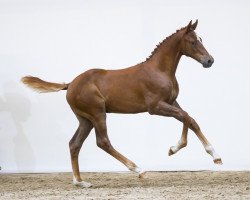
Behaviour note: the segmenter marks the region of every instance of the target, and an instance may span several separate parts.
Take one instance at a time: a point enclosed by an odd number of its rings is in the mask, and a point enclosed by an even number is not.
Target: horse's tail
[[[21,79],[21,80],[24,84],[36,91],[41,93],[52,92],[56,92],[62,90],[67,90],[69,85],[70,84],[62,83],[63,84],[57,83],[47,82],[40,79],[40,78],[30,76],[26,76]]]

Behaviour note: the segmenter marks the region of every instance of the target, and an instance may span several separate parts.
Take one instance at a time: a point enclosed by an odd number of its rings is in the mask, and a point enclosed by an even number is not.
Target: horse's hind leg
[[[88,136],[90,132],[93,127],[92,123],[87,119],[82,117],[77,116],[77,117],[79,121],[79,126],[76,132],[72,138],[69,143],[70,152],[71,156],[71,160],[73,172],[73,184],[78,186],[85,187],[90,187],[91,185],[92,184],[82,181],[82,180],[80,176],[78,160],[78,156],[81,148],[84,141]]]
[[[97,146],[102,149],[109,154],[125,165],[131,171],[139,173],[139,177],[143,177],[143,176],[145,172],[140,169],[135,163],[131,161],[114,149],[110,142],[110,141],[107,134],[106,119],[106,114],[104,113],[100,115],[98,116],[100,117],[96,118],[95,119],[94,128],[95,126],[96,138]]]

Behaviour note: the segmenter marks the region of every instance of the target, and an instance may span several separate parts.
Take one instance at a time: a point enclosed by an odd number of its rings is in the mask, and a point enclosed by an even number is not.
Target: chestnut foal
[[[22,78],[22,82],[32,88],[40,92],[53,92],[63,90],[67,90],[67,100],[74,113],[79,121],[79,127],[69,143],[73,173],[73,184],[89,188],[91,184],[83,181],[80,176],[78,160],[79,152],[84,141],[88,136],[93,127],[95,128],[97,146],[105,151],[124,164],[129,170],[139,173],[141,177],[144,172],[133,162],[118,152],[111,144],[108,137],[106,123],[106,113],[136,113],[147,112],[153,115],[158,115],[176,118],[183,123],[183,128],[181,137],[178,143],[170,148],[169,155],[174,154],[187,145],[187,138],[188,128],[192,129],[203,145],[207,153],[213,157],[214,164],[222,164],[221,159],[201,131],[199,126],[193,118],[188,115],[179,105],[176,100],[179,90],[177,81],[175,75],[178,63],[183,54],[194,59],[201,63],[206,68],[211,67],[214,60],[204,47],[201,40],[194,31],[198,23],[198,19],[193,25],[191,20],[188,25],[165,39],[163,42],[158,45],[147,60],[134,66],[125,69],[117,70],[92,69],[81,74],[68,84],[62,84],[47,82],[35,77],[27,76]]]

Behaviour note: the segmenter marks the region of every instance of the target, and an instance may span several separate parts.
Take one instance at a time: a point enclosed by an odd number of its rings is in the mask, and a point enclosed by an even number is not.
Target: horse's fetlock
[[[182,148],[187,146],[187,141],[183,141],[185,142],[182,142],[181,147]]]
[[[188,146],[187,145],[187,141],[186,140],[182,140],[182,139],[178,142],[178,146],[181,148]]]

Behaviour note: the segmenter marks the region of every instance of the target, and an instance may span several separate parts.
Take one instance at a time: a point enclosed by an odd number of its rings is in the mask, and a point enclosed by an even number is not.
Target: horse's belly
[[[135,113],[146,112],[147,110],[144,103],[142,102],[137,98],[127,98],[123,96],[118,97],[120,98],[114,97],[116,98],[108,98],[105,102],[106,108],[106,112],[113,113]]]

